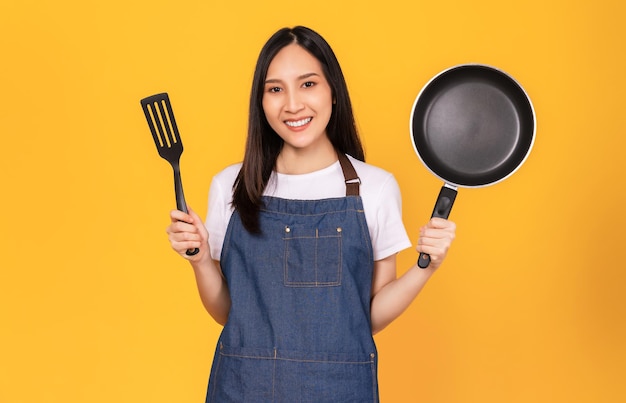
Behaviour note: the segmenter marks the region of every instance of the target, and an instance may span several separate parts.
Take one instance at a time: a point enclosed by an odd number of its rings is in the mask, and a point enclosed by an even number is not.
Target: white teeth
[[[285,121],[285,125],[286,124],[291,127],[299,127],[305,125],[311,121],[313,119],[309,117],[309,118],[304,119],[297,121]]]

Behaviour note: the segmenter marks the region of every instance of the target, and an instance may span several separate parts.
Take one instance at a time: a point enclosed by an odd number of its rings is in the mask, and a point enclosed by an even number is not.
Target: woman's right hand
[[[200,217],[189,207],[189,215],[179,210],[171,210],[170,215],[171,222],[166,230],[172,249],[187,260],[194,262],[198,262],[210,257],[208,241],[208,233]],[[199,252],[196,255],[190,256],[186,254],[186,250],[199,248]]]

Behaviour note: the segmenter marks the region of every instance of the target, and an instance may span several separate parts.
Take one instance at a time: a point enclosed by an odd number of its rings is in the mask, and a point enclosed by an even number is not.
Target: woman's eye
[[[269,89],[268,87],[268,92],[272,93],[276,93],[281,91],[282,90],[278,87],[270,87]]]
[[[306,82],[302,85],[307,88],[310,87],[314,86],[316,84],[313,82]]]

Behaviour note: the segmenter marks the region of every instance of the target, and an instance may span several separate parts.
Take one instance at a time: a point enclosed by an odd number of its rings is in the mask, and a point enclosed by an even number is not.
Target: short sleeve
[[[232,201],[232,188],[241,164],[238,164],[228,167],[213,177],[209,191],[207,216],[205,222],[205,226],[209,234],[209,244],[211,255],[214,260],[221,260],[221,255],[222,247],[229,222],[233,212]]]
[[[380,260],[399,252],[411,246],[411,243],[405,228],[402,218],[402,202],[400,189],[398,183],[392,175],[389,175],[380,188],[376,203],[375,219],[371,231],[373,250],[374,248],[374,260]]]

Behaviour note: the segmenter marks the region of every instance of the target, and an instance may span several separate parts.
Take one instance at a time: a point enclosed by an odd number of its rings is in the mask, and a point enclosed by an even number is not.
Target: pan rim
[[[481,63],[461,63],[449,67],[441,71],[433,76],[423,85],[415,99],[412,106],[409,122],[409,133],[412,146],[420,161],[434,176],[447,184],[463,188],[479,188],[491,186],[500,182],[512,176],[527,160],[534,145],[536,137],[537,122],[535,109],[533,103],[524,87],[512,76],[503,70],[492,65]],[[495,180],[482,184],[470,185],[461,183],[457,183],[443,177],[432,169],[426,162],[415,144],[413,124],[415,115],[416,108],[425,91],[436,81],[442,76],[448,74],[450,71],[474,67],[493,71],[502,75],[512,81],[521,91],[530,108],[531,115],[533,120],[531,134],[530,143],[519,163],[505,175]]]

